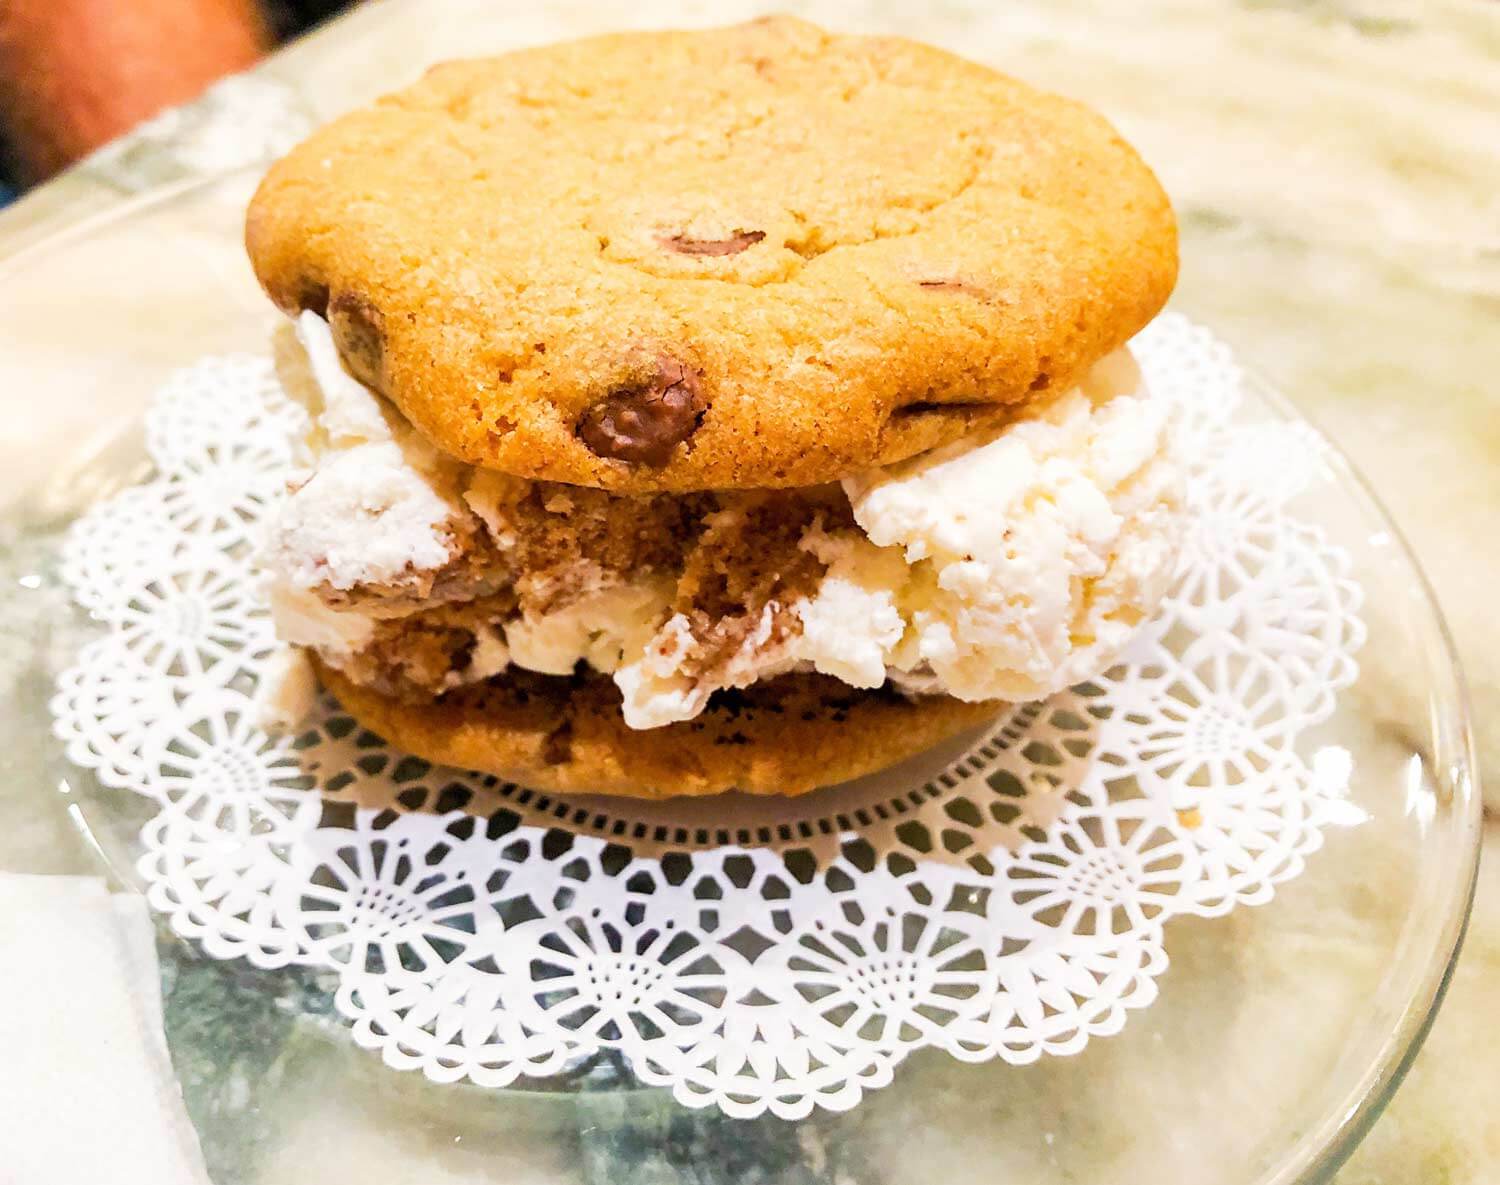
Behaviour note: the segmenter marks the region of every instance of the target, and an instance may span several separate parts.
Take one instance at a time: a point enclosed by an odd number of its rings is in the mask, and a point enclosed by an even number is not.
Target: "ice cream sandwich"
[[[1153,174],[1098,114],[968,61],[903,39],[833,36],[798,20],[775,18],[715,31],[616,35],[436,67],[415,85],[323,128],[272,168],[248,210],[247,244],[259,281],[295,327],[285,383],[309,410],[308,454],[270,528],[262,556],[280,637],[310,653],[326,683],[361,722],[413,753],[551,790],[660,796],[721,792],[794,793],[875,770],[988,718],[1006,704],[1043,697],[1105,671],[1166,592],[1183,515],[1170,403],[1147,388],[1125,345],[1164,304],[1176,277],[1176,223]]]

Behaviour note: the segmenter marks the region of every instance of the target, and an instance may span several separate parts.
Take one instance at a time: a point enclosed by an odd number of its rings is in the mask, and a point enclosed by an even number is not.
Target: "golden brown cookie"
[[[633,492],[813,485],[949,441],[1071,378],[1140,329],[1162,306],[1176,278],[1176,237],[1171,208],[1151,172],[1098,114],[962,59],[904,39],[835,36],[788,17],[711,31],[611,35],[436,68],[416,85],[322,129],[271,170],[249,209],[246,240],[258,277],[280,307],[326,312],[350,370],[386,393],[436,446],[467,461],[524,476]]]
[[[437,763],[488,772],[540,790],[658,798],[705,795],[735,789],[751,793],[795,795],[882,769],[994,717],[1001,705],[968,703],[945,697],[906,698],[889,691],[859,691],[824,675],[788,675],[739,692],[721,694],[698,719],[647,731],[632,730],[623,723],[618,690],[606,676],[592,675],[569,679],[514,672],[425,703],[404,703],[354,683],[320,663],[320,678],[358,722],[400,748]]]

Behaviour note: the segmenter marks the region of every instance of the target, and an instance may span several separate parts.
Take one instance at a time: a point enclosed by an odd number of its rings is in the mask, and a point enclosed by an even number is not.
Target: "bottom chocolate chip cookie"
[[[705,795],[734,789],[755,794],[795,795],[879,770],[993,718],[1000,706],[994,703],[968,703],[940,696],[911,699],[886,690],[860,691],[822,675],[787,675],[742,691],[719,693],[699,718],[648,731],[631,730],[622,719],[619,691],[608,678],[592,675],[564,678],[518,672],[458,690],[429,703],[406,704],[349,682],[336,671],[320,665],[322,681],[361,724],[398,746],[434,762],[492,773],[542,790],[658,798]]]

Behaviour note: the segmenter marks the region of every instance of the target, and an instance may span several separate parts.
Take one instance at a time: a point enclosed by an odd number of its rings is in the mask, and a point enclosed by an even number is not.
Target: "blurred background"
[[[349,6],[355,0],[0,0],[0,205],[161,110],[189,100],[220,77],[248,67],[271,49]]]

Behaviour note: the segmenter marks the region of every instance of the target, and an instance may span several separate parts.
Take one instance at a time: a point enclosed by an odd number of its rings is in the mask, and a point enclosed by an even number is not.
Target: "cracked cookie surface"
[[[462,460],[514,474],[632,493],[813,485],[951,441],[1068,382],[1143,326],[1165,301],[1176,276],[1176,237],[1171,211],[1152,173],[1097,114],[936,49],[899,39],[834,36],[795,19],[774,18],[709,32],[621,34],[438,67],[414,86],[327,126],[270,170],[249,210],[246,239],[258,277],[279,306],[327,313],[350,370],[388,395],[431,443]]]

